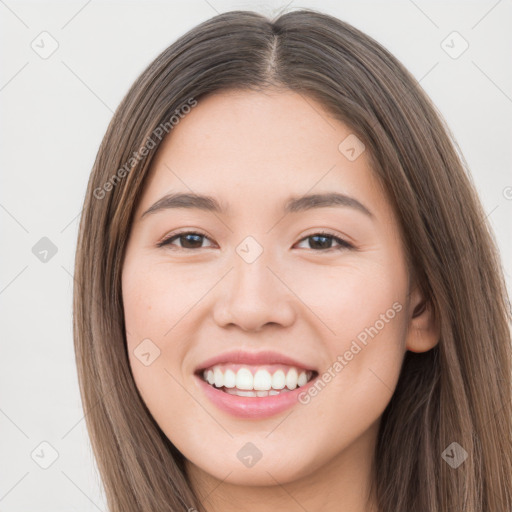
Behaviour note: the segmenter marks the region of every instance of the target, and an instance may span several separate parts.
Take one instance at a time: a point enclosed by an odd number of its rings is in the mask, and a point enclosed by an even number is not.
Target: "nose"
[[[235,325],[245,331],[260,332],[267,324],[282,327],[290,326],[296,319],[296,310],[294,306],[294,295],[285,284],[287,280],[280,270],[267,257],[264,251],[260,257],[251,263],[246,262],[235,253],[233,260],[233,267],[218,288],[218,298],[215,303],[214,310],[214,321],[221,327]]]

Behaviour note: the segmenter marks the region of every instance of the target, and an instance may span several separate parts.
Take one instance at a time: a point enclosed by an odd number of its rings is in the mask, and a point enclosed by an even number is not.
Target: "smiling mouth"
[[[265,397],[283,394],[304,386],[318,375],[316,371],[303,369],[297,367],[278,364],[259,366],[236,364],[219,364],[198,371],[197,375],[214,388],[229,394],[244,397]]]

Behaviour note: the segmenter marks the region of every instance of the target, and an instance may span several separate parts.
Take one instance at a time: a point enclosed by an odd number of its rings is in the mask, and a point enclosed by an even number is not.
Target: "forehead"
[[[182,118],[162,143],[152,164],[139,210],[146,209],[164,194],[171,192],[194,192],[214,196],[231,210],[231,204],[247,207],[263,206],[274,199],[284,200],[292,196],[333,191],[358,196],[369,202],[374,202],[383,195],[371,169],[366,151],[347,125],[336,119],[311,97],[290,91],[273,91],[257,92],[244,90],[216,93],[198,101],[198,105]],[[355,160],[346,150],[349,145],[357,151]]]

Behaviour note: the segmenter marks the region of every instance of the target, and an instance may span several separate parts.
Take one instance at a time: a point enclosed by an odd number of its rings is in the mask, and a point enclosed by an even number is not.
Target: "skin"
[[[418,315],[423,298],[409,278],[398,222],[386,196],[372,172],[366,150],[352,162],[337,147],[352,131],[334,118],[315,100],[290,91],[268,90],[264,92],[226,91],[204,98],[173,130],[159,149],[136,211],[123,264],[122,288],[130,362],[137,387],[158,425],[187,459],[186,468],[194,489],[202,496],[208,512],[292,510],[364,512],[373,509],[366,502],[370,480],[370,469],[380,418],[394,391],[405,351],[423,352],[437,344],[439,333],[428,307]],[[314,398],[268,419],[241,419],[220,410],[206,398],[192,374],[201,362],[225,351],[240,348],[250,351],[275,350],[314,366],[321,374],[349,349],[358,335],[377,321],[396,302],[402,307]],[[283,205],[291,196],[334,191],[356,198],[372,212],[372,218],[351,207],[325,207],[283,215]],[[139,217],[167,192],[192,192],[211,195],[231,209],[223,214],[184,208],[163,210]],[[177,238],[171,246],[156,247],[158,242],[176,231],[198,231],[207,235],[185,250]],[[235,249],[249,235],[264,249],[258,260],[248,264]],[[340,248],[333,238],[332,249],[323,249],[309,237],[324,230],[350,242],[356,249]],[[263,457],[250,469],[241,463],[236,453],[249,441],[261,451]],[[161,353],[148,367],[133,352],[147,338]]]

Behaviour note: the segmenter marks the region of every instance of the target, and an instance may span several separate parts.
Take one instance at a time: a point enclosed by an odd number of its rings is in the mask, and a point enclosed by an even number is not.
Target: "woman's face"
[[[348,127],[330,116],[317,102],[296,93],[232,91],[205,97],[177,124],[159,149],[134,218],[123,267],[122,285],[129,357],[136,385],[156,422],[193,468],[229,483],[253,485],[285,483],[310,475],[331,463],[350,464],[356,471],[369,461],[380,417],[395,388],[405,350],[425,351],[425,337],[416,337],[411,322],[415,294],[409,296],[409,279],[397,221],[369,166],[369,154]],[[211,199],[176,198],[142,215],[166,195],[197,194]]]

